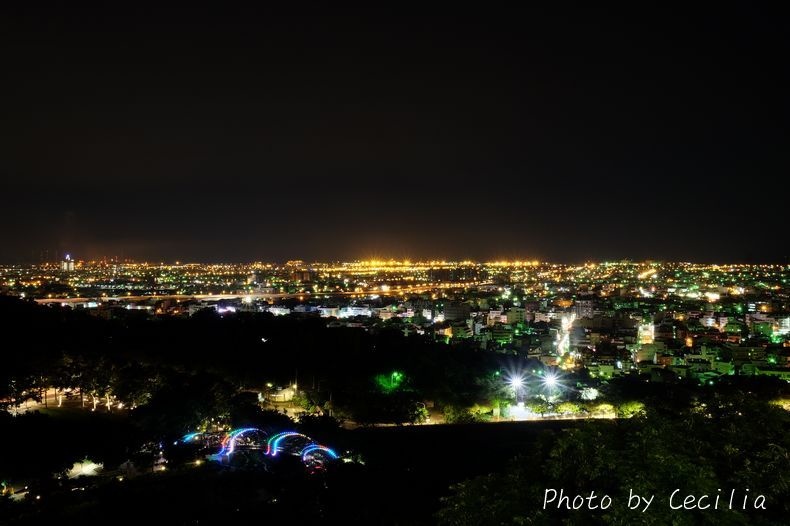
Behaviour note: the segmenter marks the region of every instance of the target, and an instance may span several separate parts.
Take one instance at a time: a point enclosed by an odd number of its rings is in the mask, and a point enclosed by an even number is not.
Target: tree
[[[574,402],[566,401],[558,404],[555,408],[556,412],[562,415],[576,415],[581,412],[581,408],[579,404]]]
[[[139,425],[153,437],[159,438],[187,432],[197,429],[211,419],[228,419],[231,407],[231,400],[237,389],[231,384],[212,375],[204,373],[192,375],[174,374],[162,381],[162,387],[153,394],[149,402],[134,413]]]
[[[645,408],[645,404],[641,402],[637,401],[628,401],[620,404],[617,408],[617,416],[624,418],[630,418],[637,415],[644,414]]]
[[[112,389],[113,395],[126,406],[130,408],[141,406],[148,402],[158,387],[158,378],[154,371],[149,367],[144,366],[138,363],[130,363],[130,364],[117,370],[113,380]]]
[[[452,405],[446,405],[443,409],[444,418],[446,424],[465,424],[481,422],[482,421],[482,417],[480,413],[475,413],[465,408]]]
[[[790,439],[786,433],[790,420],[790,414],[766,403],[736,396],[707,402],[703,412],[691,406],[668,416],[651,409],[626,420],[587,422],[539,444],[527,457],[517,457],[503,470],[454,485],[436,517],[440,524],[621,524],[676,525],[715,524],[731,525],[756,523],[770,525],[784,524],[790,508],[790,455]],[[768,503],[766,510],[720,508],[716,510],[672,510],[668,505],[668,496],[678,487],[696,495],[716,495],[719,488],[748,488],[765,496]],[[610,494],[613,500],[611,508],[605,511],[554,509],[542,510],[544,488],[563,488],[566,495],[589,494],[591,487],[598,494]],[[641,495],[656,495],[657,502],[652,505],[649,513],[639,514],[627,506],[629,490]],[[755,418],[743,418],[747,412]]]
[[[311,415],[303,412],[299,417],[297,422],[299,430],[303,433],[316,439],[332,442],[339,436],[342,430],[342,422],[336,418],[326,415]]]
[[[598,417],[608,418],[612,418],[616,416],[616,409],[612,404],[608,403],[600,403],[593,406],[592,411],[592,415]]]
[[[539,398],[535,398],[530,400],[525,404],[528,409],[532,412],[538,414],[542,416],[550,410],[550,406],[546,401]]]

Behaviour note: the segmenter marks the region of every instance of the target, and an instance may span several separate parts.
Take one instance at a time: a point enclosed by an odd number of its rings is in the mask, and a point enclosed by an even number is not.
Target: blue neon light
[[[302,461],[306,462],[308,456],[317,451],[321,451],[325,453],[333,459],[337,459],[338,457],[337,453],[333,450],[325,446],[318,444],[313,443],[302,450],[301,454],[302,456]]]

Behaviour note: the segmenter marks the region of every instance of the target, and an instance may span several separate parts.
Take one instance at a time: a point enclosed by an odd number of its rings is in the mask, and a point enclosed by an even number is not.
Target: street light
[[[547,388],[549,395],[549,401],[554,395],[555,388],[559,387],[559,380],[557,375],[553,372],[548,372],[543,378],[542,382],[545,388]]]
[[[518,405],[519,399],[519,394],[521,389],[524,385],[524,378],[520,375],[513,375],[509,380],[509,385],[513,388],[515,401]]]

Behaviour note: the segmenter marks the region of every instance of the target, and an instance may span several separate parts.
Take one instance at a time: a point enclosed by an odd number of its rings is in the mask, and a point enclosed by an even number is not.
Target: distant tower
[[[69,272],[71,272],[75,270],[75,264],[70,255],[71,254],[66,254],[64,259],[61,263],[61,267],[62,271]]]

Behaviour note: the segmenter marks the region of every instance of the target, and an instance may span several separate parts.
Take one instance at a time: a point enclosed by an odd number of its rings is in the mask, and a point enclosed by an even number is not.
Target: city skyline
[[[790,133],[790,32],[785,14],[763,5],[550,5],[344,6],[323,3],[185,6],[108,3],[96,6],[7,2],[0,6],[0,47],[5,82],[0,83],[0,333],[4,338],[0,385],[0,524],[261,524],[461,525],[546,524],[787,524],[790,502],[790,242],[787,203]]]
[[[180,262],[168,263],[99,261],[88,262],[65,259],[57,264],[0,266],[0,290],[47,303],[79,303],[90,297],[99,301],[121,298],[125,301],[206,298],[283,300],[287,298],[320,301],[335,297],[350,299],[386,295],[406,297],[410,294],[443,294],[449,290],[500,289],[508,283],[519,283],[529,290],[541,294],[554,284],[560,294],[576,289],[588,295],[594,290],[606,296],[623,287],[631,287],[639,297],[651,298],[656,294],[665,298],[677,293],[689,298],[718,298],[723,294],[741,297],[762,290],[780,290],[785,287],[790,266],[777,264],[704,264],[684,262],[641,262],[625,261],[573,264],[532,261],[463,262],[433,261],[395,261],[307,262],[299,260],[282,263],[256,262],[237,264],[220,263],[208,264]]]
[[[283,257],[267,259],[240,259],[236,260],[217,258],[205,260],[178,258],[169,259],[163,258],[139,259],[130,257],[110,256],[105,255],[98,257],[86,258],[72,252],[41,251],[37,260],[30,259],[13,262],[0,262],[0,266],[17,265],[59,265],[66,261],[76,264],[110,264],[191,265],[247,265],[266,264],[285,265],[298,262],[304,266],[331,264],[370,264],[397,265],[462,264],[489,265],[493,264],[527,266],[534,265],[565,265],[608,264],[625,262],[636,264],[687,264],[721,266],[739,266],[743,265],[760,266],[785,266],[789,264],[787,257],[776,261],[768,260],[723,260],[640,258],[626,257],[603,259],[592,258],[571,260],[545,259],[522,257],[501,258],[491,257],[479,259],[467,258],[426,257],[420,258],[375,256],[369,257],[313,259],[296,257]]]

